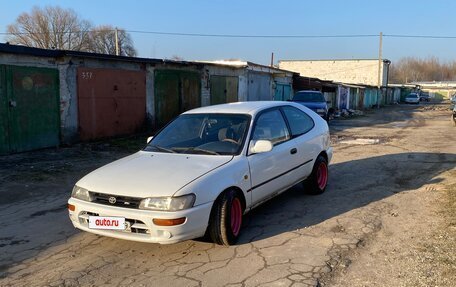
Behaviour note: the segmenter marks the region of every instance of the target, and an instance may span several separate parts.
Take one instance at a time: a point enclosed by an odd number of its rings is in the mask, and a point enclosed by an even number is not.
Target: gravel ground
[[[0,286],[318,286],[454,286],[456,281],[455,237],[456,217],[456,130],[449,121],[449,113],[445,105],[421,104],[417,106],[401,105],[366,112],[364,116],[335,120],[330,124],[334,154],[327,191],[319,196],[309,196],[302,193],[299,185],[261,206],[245,216],[241,238],[236,246],[224,247],[200,240],[187,241],[171,245],[148,244],[112,239],[75,230],[69,221],[65,205],[73,185],[82,176],[91,170],[140,148],[145,141],[145,137],[71,146],[0,157]]]

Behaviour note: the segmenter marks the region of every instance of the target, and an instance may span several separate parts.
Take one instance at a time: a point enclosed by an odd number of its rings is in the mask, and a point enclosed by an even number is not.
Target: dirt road
[[[449,121],[449,111],[433,104],[416,106],[403,105],[376,110],[361,117],[331,122],[334,151],[334,158],[330,168],[330,179],[327,191],[321,196],[306,196],[296,187],[258,208],[246,216],[240,241],[236,246],[224,247],[201,241],[188,241],[172,245],[145,244],[106,238],[74,230],[68,218],[65,203],[75,181],[92,169],[127,154],[132,146],[117,143],[85,145],[0,157],[0,286],[279,286],[451,286],[456,282],[454,237],[456,223],[448,212],[448,197],[456,192],[456,130]],[[133,142],[133,149],[141,146],[142,138]]]

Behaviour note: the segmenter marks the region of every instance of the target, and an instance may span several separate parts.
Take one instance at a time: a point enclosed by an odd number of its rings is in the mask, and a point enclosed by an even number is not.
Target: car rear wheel
[[[235,190],[228,190],[221,195],[215,202],[212,210],[208,229],[210,237],[214,243],[222,245],[232,245],[236,243],[239,236],[242,224],[243,212],[243,207],[241,199],[237,194]]]
[[[326,188],[328,180],[328,164],[326,158],[321,155],[317,157],[311,175],[304,181],[304,185],[305,191],[309,194],[315,195],[320,194],[324,192]]]

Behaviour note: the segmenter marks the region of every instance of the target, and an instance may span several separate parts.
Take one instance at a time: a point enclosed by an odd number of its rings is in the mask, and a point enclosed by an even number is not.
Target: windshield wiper
[[[214,155],[221,155],[217,152],[213,151],[199,148],[195,147],[187,147],[185,148],[178,148],[179,150],[183,150],[179,153],[188,153],[186,152],[195,153],[200,153]]]
[[[163,152],[174,153],[175,153],[177,152],[171,149],[165,148],[160,146],[154,145],[151,146],[151,147]]]

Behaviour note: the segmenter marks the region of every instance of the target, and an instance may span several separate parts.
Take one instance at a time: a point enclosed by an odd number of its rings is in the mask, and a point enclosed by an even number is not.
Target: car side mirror
[[[272,150],[273,149],[273,145],[271,141],[267,140],[252,140],[251,142],[250,140],[249,151],[251,154],[268,152]]]
[[[153,136],[151,136],[147,138],[147,143],[146,141],[147,145],[153,138]]]

